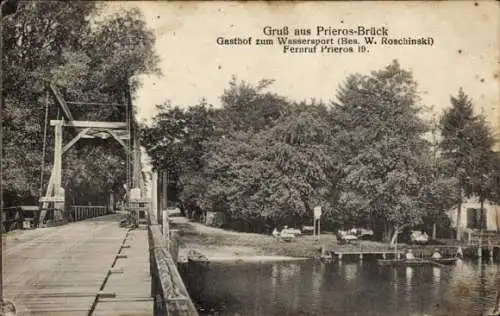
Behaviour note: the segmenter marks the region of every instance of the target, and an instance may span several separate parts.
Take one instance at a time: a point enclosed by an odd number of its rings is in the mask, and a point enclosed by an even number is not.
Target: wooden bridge
[[[191,301],[169,250],[169,246],[176,243],[175,239],[171,242],[163,237],[162,231],[168,231],[154,220],[148,225],[141,225],[132,229],[119,226],[127,214],[110,214],[54,227],[30,230],[16,230],[4,235],[4,297],[16,305],[17,315],[114,315],[118,316],[165,315],[197,315],[196,309]],[[170,247],[172,252],[176,252],[176,247]]]
[[[54,129],[52,170],[45,191],[37,206],[18,206],[7,208],[1,206],[0,231],[8,232],[0,244],[2,259],[0,278],[0,298],[14,303],[17,315],[134,315],[198,315],[177,269],[178,233],[169,229],[166,191],[167,183],[165,175],[153,173],[149,183],[149,195],[146,194],[147,177],[142,171],[140,143],[138,135],[138,125],[135,119],[130,88],[126,86],[125,121],[114,122],[76,120],[64,98],[55,85],[50,84],[49,89],[63,116],[49,122]],[[95,138],[112,139],[119,143],[125,152],[127,176],[124,186],[126,193],[123,213],[111,214],[106,206],[67,206],[65,199],[65,190],[62,186],[62,167],[63,155],[81,139],[91,139]],[[70,140],[64,145],[63,129],[69,132]]]

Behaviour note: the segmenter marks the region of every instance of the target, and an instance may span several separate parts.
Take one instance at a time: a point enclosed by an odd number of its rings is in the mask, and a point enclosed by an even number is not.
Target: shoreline
[[[307,260],[317,258],[323,245],[328,251],[335,251],[342,250],[347,251],[360,249],[387,250],[387,244],[369,241],[362,241],[357,244],[345,245],[339,245],[334,234],[322,234],[319,239],[311,234],[298,237],[292,241],[288,242],[277,239],[270,235],[232,231],[205,225],[188,219],[188,218],[172,214],[169,218],[172,228],[180,230],[180,240],[178,262],[187,262],[187,254],[190,250],[194,250],[204,255],[211,262],[269,262]]]
[[[206,256],[209,262],[271,262],[318,259],[322,246],[328,252],[335,252],[349,254],[362,252],[367,253],[375,252],[386,253],[393,253],[395,249],[384,243],[374,241],[360,240],[351,244],[339,244],[335,235],[330,233],[322,234],[320,238],[310,235],[304,235],[288,242],[277,239],[270,235],[232,231],[205,225],[188,219],[188,218],[172,214],[169,218],[172,228],[180,230],[180,238],[178,262],[186,262],[188,251],[194,250]],[[402,244],[398,250],[412,249],[430,256],[435,247],[447,247],[447,245],[439,246],[419,246]]]
[[[273,263],[278,262],[299,261],[312,260],[312,258],[299,257],[281,256],[267,256],[263,255],[247,256],[242,256],[234,255],[232,256],[207,256],[208,261],[211,263]],[[187,263],[187,255],[183,255],[181,260],[181,254],[179,254],[179,263]]]

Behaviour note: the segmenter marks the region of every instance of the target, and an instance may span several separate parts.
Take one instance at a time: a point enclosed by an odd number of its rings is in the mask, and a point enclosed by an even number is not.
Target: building
[[[460,227],[465,230],[470,229],[481,229],[481,227],[489,231],[500,231],[500,205],[490,203],[486,201],[484,204],[484,215],[481,219],[481,206],[477,197],[465,200],[462,206],[461,220],[458,227]],[[492,133],[496,141],[494,148],[495,151],[500,151],[500,109],[496,105],[480,109],[481,114],[486,118]],[[448,214],[451,220],[452,227],[457,228],[457,210],[456,208],[449,211]]]
[[[489,231],[500,231],[500,205],[494,204],[487,202],[484,203],[484,216],[481,216],[481,206],[479,200],[476,198],[471,198],[464,201],[462,205],[461,219],[458,227],[460,227],[464,230],[471,229],[479,229],[483,228]],[[448,212],[452,223],[452,227],[457,227],[457,207]]]

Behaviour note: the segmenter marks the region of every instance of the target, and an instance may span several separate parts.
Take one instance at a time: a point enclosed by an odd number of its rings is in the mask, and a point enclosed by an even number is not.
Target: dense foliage
[[[481,214],[483,210],[485,201],[499,202],[500,184],[500,156],[498,152],[493,151],[494,141],[484,117],[473,113],[472,101],[461,88],[456,97],[451,97],[452,107],[445,112],[440,121],[443,140],[440,144],[442,154],[449,163],[444,171],[449,175],[458,178],[458,184],[455,188],[459,197],[456,222],[461,222],[461,205],[464,197],[468,198],[474,196],[478,197],[481,204]],[[461,237],[461,232],[457,230],[457,238]]]
[[[412,74],[394,61],[385,68],[366,74],[352,74],[337,88],[335,101],[325,104],[317,101],[295,102],[268,90],[273,80],[263,80],[254,85],[233,79],[222,93],[220,108],[214,108],[203,100],[197,105],[174,107],[167,102],[158,106],[158,113],[150,126],[142,126],[141,141],[151,158],[155,169],[169,171],[176,183],[179,198],[188,209],[199,211],[216,210],[225,212],[234,227],[261,232],[266,226],[311,225],[313,207],[321,206],[323,210],[322,222],[331,228],[370,227],[381,237],[393,241],[402,229],[439,222],[450,208],[461,204],[464,197],[478,196],[482,205],[485,201],[500,202],[500,156],[492,150],[494,141],[484,118],[473,113],[472,102],[462,90],[451,99],[452,107],[445,112],[437,125],[423,119],[425,112]],[[60,116],[57,105],[47,91],[47,84],[54,83],[61,89],[66,100],[115,105],[70,105],[76,119],[125,121],[124,105],[128,103],[128,91],[134,92],[139,86],[138,74],[159,73],[154,47],[155,39],[136,8],[106,16],[102,6],[93,2],[70,2],[29,1],[19,3],[15,13],[2,19],[3,33],[3,148],[2,156],[4,199],[6,205],[35,202],[48,178],[52,159],[53,133],[50,126],[43,147],[47,116],[50,120]],[[70,203],[103,202],[109,190],[121,191],[126,180],[125,153],[117,143],[107,140],[82,140],[63,156],[63,180]],[[429,134],[437,135],[440,131],[441,140],[431,141]],[[65,143],[73,136],[65,133]]]
[[[338,99],[334,112],[337,123],[337,134],[339,141],[343,173],[340,185],[341,193],[338,205],[349,215],[355,215],[362,221],[374,227],[384,227],[386,238],[394,232],[400,231],[403,227],[421,224],[423,218],[430,210],[427,202],[432,194],[440,194],[436,189],[442,187],[445,183],[436,184],[437,179],[433,179],[433,160],[431,156],[430,143],[424,137],[429,127],[420,116],[422,110],[418,103],[417,86],[410,72],[401,69],[397,61],[382,70],[373,72],[370,76],[354,75],[348,77],[344,85],[339,88]]]
[[[331,227],[346,228],[358,226],[371,227],[381,237],[394,241],[398,233],[407,228],[430,225],[441,222],[446,217],[445,212],[459,203],[460,174],[448,172],[453,169],[455,161],[446,151],[446,131],[443,131],[443,144],[436,140],[439,133],[437,122],[423,120],[425,107],[420,102],[415,81],[411,72],[405,70],[395,61],[385,68],[366,75],[356,74],[349,76],[337,91],[337,100],[328,105],[312,101],[297,103],[280,96],[266,91],[272,80],[265,80],[253,85],[233,79],[221,97],[222,108],[214,108],[204,102],[181,109],[164,103],[151,125],[143,130],[142,141],[152,158],[155,169],[174,171],[178,176],[179,197],[188,208],[223,211],[229,216],[231,226],[261,232],[266,226],[305,225],[312,223],[312,208],[322,206],[324,213],[322,221]],[[470,184],[474,193],[490,197],[496,196],[495,175],[489,175],[492,180],[486,183],[474,181]],[[482,161],[494,154],[489,143],[469,145],[484,153],[476,152],[470,160]],[[476,136],[491,140],[488,127],[484,124],[475,129]],[[476,163],[475,177],[484,174]]]
[[[19,1],[15,14],[5,17],[2,21],[4,31],[3,72],[4,79],[3,100],[3,151],[2,156],[4,196],[3,202],[7,205],[22,203],[35,203],[40,193],[41,166],[44,165],[43,176],[43,186],[47,183],[52,164],[53,130],[48,125],[45,156],[43,150],[46,107],[48,103],[48,120],[60,117],[55,101],[47,92],[47,83],[54,83],[62,90],[66,100],[106,103],[125,103],[126,85],[131,84],[132,92],[139,86],[133,75],[158,72],[156,67],[157,59],[153,49],[154,41],[153,33],[147,28],[138,10],[134,9],[104,16],[102,6],[94,2]],[[120,189],[125,181],[126,173],[124,168],[125,154],[119,145],[109,140],[82,140],[63,156],[63,183],[70,202],[81,203],[103,203],[108,190]],[[125,108],[117,106],[106,106],[70,105],[74,118],[82,120],[125,120]],[[74,135],[65,132],[65,143]]]

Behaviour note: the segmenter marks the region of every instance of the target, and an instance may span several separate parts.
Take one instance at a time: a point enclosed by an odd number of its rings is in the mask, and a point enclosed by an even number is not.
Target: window
[[[486,209],[482,209],[484,213],[482,217],[481,210],[479,209],[472,208],[468,208],[467,211],[467,228],[472,229],[477,229],[486,228]]]

